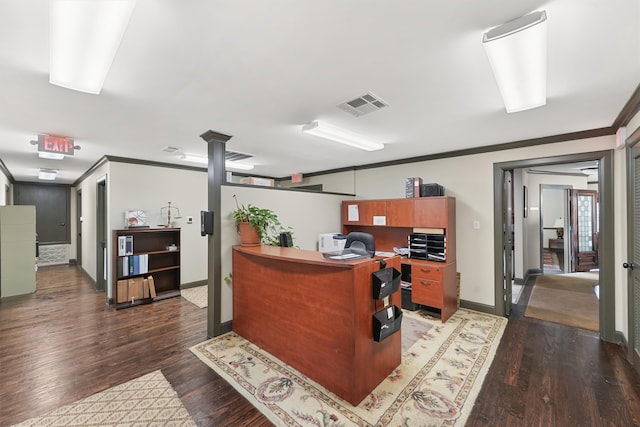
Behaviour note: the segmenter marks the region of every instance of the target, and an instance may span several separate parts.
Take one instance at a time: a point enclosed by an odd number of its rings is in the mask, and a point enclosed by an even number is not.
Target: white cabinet
[[[36,215],[35,206],[0,206],[0,297],[8,297],[36,292]]]

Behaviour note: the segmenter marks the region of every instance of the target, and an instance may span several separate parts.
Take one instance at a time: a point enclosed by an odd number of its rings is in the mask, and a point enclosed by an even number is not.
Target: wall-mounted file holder
[[[373,322],[373,337],[374,341],[378,342],[382,341],[400,330],[402,321],[402,310],[398,307],[394,305],[388,307],[383,310],[376,313],[372,316]]]
[[[396,269],[392,267],[381,269],[372,273],[372,298],[379,300],[389,296],[398,290],[401,282],[401,273]]]

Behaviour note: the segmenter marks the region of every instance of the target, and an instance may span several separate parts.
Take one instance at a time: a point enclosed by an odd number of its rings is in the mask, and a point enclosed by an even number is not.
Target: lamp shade
[[[522,111],[546,104],[546,52],[547,38],[546,23],[547,19],[545,11],[538,11],[511,21],[487,31],[483,37],[483,44],[504,102],[507,113]]]

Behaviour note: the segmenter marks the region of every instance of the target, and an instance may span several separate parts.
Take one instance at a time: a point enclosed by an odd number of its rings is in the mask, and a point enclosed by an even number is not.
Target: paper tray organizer
[[[373,315],[373,337],[374,341],[378,342],[382,341],[400,330],[401,326],[403,313],[401,309],[394,305],[378,312]],[[389,310],[392,310],[393,316],[389,319]]]
[[[398,290],[401,282],[401,274],[396,268],[390,267],[392,268],[384,268],[372,273],[372,295],[373,299],[380,300],[389,296]]]

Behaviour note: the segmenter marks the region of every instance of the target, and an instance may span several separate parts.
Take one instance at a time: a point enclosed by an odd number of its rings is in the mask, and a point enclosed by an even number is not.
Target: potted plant
[[[233,195],[236,202],[236,209],[231,213],[236,224],[237,230],[240,234],[242,245],[258,245],[262,244],[279,246],[279,236],[281,232],[288,231],[281,224],[276,213],[270,209],[262,208],[249,204],[247,206],[239,204],[236,195]]]

